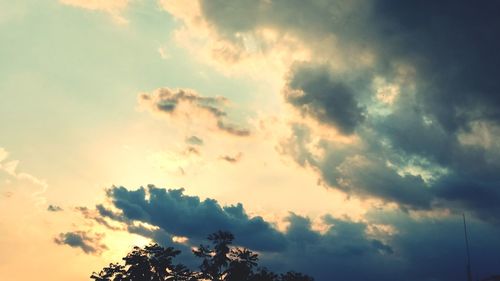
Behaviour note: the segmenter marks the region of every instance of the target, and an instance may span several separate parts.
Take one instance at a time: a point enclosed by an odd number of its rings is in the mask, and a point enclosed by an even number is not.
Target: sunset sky
[[[500,30],[500,1],[470,1],[254,0],[0,0],[0,280],[89,280],[90,273],[119,260],[135,245],[142,246],[153,241],[183,250],[180,260],[195,267],[198,261],[190,259],[190,248],[201,243],[208,234],[220,229],[234,232],[237,244],[259,252],[261,264],[279,272],[291,269],[309,274],[318,281],[381,280],[438,281],[466,280],[466,260],[462,215],[467,215],[474,279],[500,273]]]

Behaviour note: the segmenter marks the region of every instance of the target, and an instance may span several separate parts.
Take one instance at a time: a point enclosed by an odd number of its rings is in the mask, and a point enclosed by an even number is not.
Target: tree
[[[179,264],[174,266],[172,271],[170,272],[170,276],[167,276],[165,280],[174,281],[192,281],[197,280],[193,272],[192,272],[185,266],[181,264]]]
[[[225,272],[227,277],[223,280],[232,281],[244,281],[251,280],[253,273],[253,268],[257,266],[258,255],[249,250],[245,248],[232,248],[230,254],[230,262],[228,267]]]
[[[273,272],[268,270],[267,268],[260,268],[252,275],[251,280],[252,281],[274,281],[278,280],[279,276]]]
[[[184,265],[173,263],[174,258],[181,252],[171,247],[164,248],[155,243],[142,248],[136,247],[124,258],[125,264],[112,263],[108,266],[103,268],[99,273],[94,272],[90,278],[99,281],[200,281],[204,280],[219,281],[313,281],[312,277],[292,271],[279,275],[265,268],[258,267],[258,255],[246,248],[232,246],[234,237],[229,231],[219,231],[209,235],[208,239],[212,245],[201,245],[192,251],[195,256],[203,260],[199,267],[200,271],[192,271]]]
[[[90,278],[95,280],[98,281],[117,281],[128,280],[125,278],[126,272],[125,267],[119,264],[115,264],[111,263],[108,267],[104,267],[99,273],[93,273]]]
[[[158,281],[169,280],[178,281],[189,280],[191,273],[184,265],[172,265],[173,258],[181,252],[171,247],[164,248],[156,244],[151,244],[142,249],[138,247],[134,247],[132,252],[123,258],[125,265],[111,264],[107,267],[103,268],[99,273],[93,273],[91,279],[98,281]]]
[[[226,274],[225,269],[229,264],[230,260],[228,255],[230,251],[230,246],[235,237],[229,232],[223,231],[218,231],[208,236],[208,240],[212,242],[213,246],[213,250],[209,245],[200,245],[197,249],[193,250],[194,255],[198,257],[203,259],[200,269],[204,278],[215,281],[224,280],[223,277]]]

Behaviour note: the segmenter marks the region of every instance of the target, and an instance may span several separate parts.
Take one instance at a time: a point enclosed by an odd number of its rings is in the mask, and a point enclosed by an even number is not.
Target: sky
[[[462,215],[467,219],[473,277],[479,279],[500,273],[500,82],[500,3],[496,1],[469,1],[253,0],[0,0],[0,245],[0,280],[89,280],[91,273],[110,263],[119,261],[134,245],[143,246],[153,241],[183,250],[180,260],[194,267],[197,263],[190,256],[190,248],[204,242],[207,235],[220,229],[234,232],[237,244],[258,251],[261,263],[278,272],[293,270],[307,273],[319,281],[344,280],[360,281],[375,280],[443,281],[466,280],[466,259]]]

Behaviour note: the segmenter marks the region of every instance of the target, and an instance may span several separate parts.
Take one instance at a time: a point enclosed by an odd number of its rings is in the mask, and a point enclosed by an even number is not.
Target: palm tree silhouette
[[[228,254],[230,253],[230,246],[235,237],[230,232],[224,231],[218,231],[208,236],[208,240],[212,242],[213,248],[208,245],[201,245],[196,249],[193,250],[194,255],[203,259],[200,269],[203,277],[209,280],[216,281],[224,280],[223,278],[226,274],[224,269],[227,268],[230,261]]]

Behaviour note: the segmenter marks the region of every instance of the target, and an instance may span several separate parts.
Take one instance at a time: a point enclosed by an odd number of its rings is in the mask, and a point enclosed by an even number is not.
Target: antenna
[[[466,248],[467,260],[467,281],[473,281],[471,267],[470,260],[470,256],[469,245],[467,229],[465,217],[465,215],[463,212],[463,219],[464,231]]]

